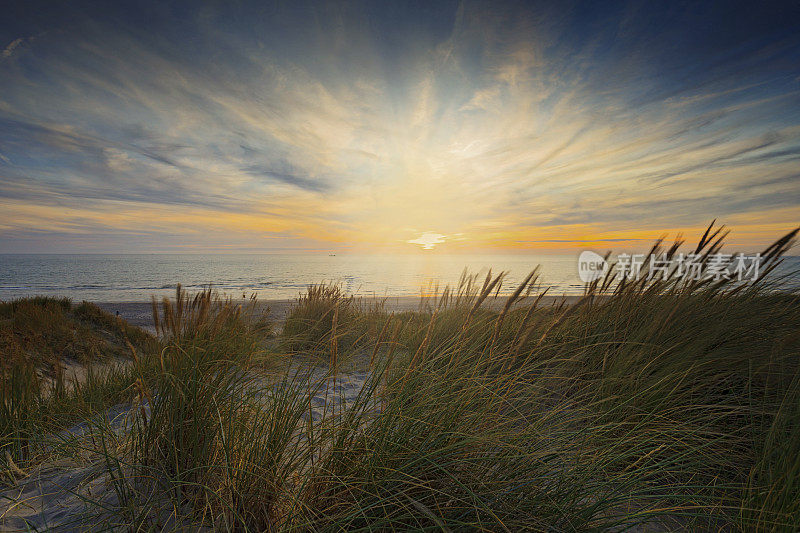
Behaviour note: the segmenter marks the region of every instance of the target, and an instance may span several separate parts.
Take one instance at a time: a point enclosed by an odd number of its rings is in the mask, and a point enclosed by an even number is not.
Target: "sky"
[[[5,7],[0,23],[0,252],[400,252],[427,253],[564,250],[587,246],[635,247],[663,234],[695,236],[714,218],[730,227],[732,244],[757,249],[800,224],[800,4],[760,2],[316,2],[227,1],[221,2],[22,3]]]

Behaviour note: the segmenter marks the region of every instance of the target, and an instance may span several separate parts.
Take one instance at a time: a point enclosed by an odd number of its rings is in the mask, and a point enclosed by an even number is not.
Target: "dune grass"
[[[584,296],[574,305],[542,305],[536,270],[500,304],[496,301],[504,275],[464,276],[458,287],[446,288],[418,312],[391,314],[380,308],[365,308],[333,286],[312,286],[291,313],[277,343],[267,342],[269,324],[207,290],[192,298],[179,290],[175,299],[153,304],[161,349],[138,355],[127,378],[134,392],[131,429],[119,436],[99,424],[93,442],[115,442],[92,450],[116,498],[95,502],[92,523],[148,529],[178,529],[203,525],[221,530],[262,531],[422,530],[553,531],[619,530],[653,527],[690,530],[793,531],[800,527],[800,316],[797,293],[776,290],[769,277],[749,284],[649,277],[633,282],[608,277],[588,285]],[[367,371],[361,388],[349,389],[338,362],[345,357],[360,361]],[[710,228],[694,251],[708,259],[722,244],[725,233]],[[772,269],[793,243],[794,231],[765,251],[765,271]],[[7,401],[5,418],[19,422],[23,434],[27,416]],[[288,354],[312,354],[313,366],[294,364]],[[15,369],[14,383],[34,383],[24,366]],[[682,242],[664,249],[658,242],[650,253],[676,254]],[[279,371],[263,364],[277,357],[289,362]]]
[[[124,364],[135,352],[146,353],[155,352],[159,342],[143,330],[131,326],[88,302],[75,305],[67,298],[34,297],[0,303],[0,445],[0,477],[14,478],[19,476],[23,468],[43,458],[37,456],[36,447],[46,433],[62,429],[78,420],[130,398],[129,390],[134,374]],[[69,368],[82,370],[81,375],[72,375]]]

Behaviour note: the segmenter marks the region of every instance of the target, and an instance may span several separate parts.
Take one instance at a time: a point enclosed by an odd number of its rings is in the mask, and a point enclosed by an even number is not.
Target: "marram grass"
[[[124,433],[98,422],[81,453],[96,461],[113,497],[86,498],[87,515],[73,519],[76,527],[184,530],[203,526],[223,531],[483,530],[488,531],[690,530],[793,531],[800,528],[800,313],[797,293],[777,290],[768,277],[756,284],[651,279],[622,283],[611,276],[588,285],[585,295],[574,305],[544,305],[534,270],[504,303],[496,301],[504,275],[464,276],[458,287],[446,288],[419,311],[391,314],[378,307],[367,309],[335,287],[316,285],[300,298],[277,341],[269,338],[269,323],[208,291],[191,298],[179,290],[174,301],[154,302],[158,349],[139,351],[126,372],[131,421]],[[26,441],[40,414],[25,407],[45,402],[29,366],[4,367],[5,390],[2,416],[6,442]],[[358,394],[345,393],[341,361],[346,359],[366,377]],[[694,251],[708,258],[721,247],[724,232],[710,228]],[[771,270],[794,241],[794,231],[766,250],[765,270]],[[279,372],[264,362],[282,361]],[[676,254],[681,242],[666,250]]]

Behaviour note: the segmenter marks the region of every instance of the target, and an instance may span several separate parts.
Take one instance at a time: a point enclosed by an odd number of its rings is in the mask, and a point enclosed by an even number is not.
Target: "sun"
[[[425,232],[415,239],[406,241],[407,243],[420,245],[425,250],[431,250],[438,244],[444,243],[448,237],[442,234],[431,232]]]

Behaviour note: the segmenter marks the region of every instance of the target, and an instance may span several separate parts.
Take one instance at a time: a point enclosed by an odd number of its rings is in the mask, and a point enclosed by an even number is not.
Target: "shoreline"
[[[119,312],[119,317],[124,319],[131,325],[143,328],[151,332],[154,331],[152,316],[152,302],[146,301],[105,302],[94,301],[100,308],[112,314]],[[382,304],[387,312],[417,311],[420,307],[422,301],[426,299],[433,302],[435,298],[418,296],[397,296],[393,297],[355,297],[356,302],[361,305],[368,306]],[[279,299],[258,300],[258,309],[269,309],[269,318],[279,325],[283,323],[293,305],[297,302],[297,298]],[[539,305],[545,307],[556,305],[563,302],[570,305],[578,301],[583,296],[577,295],[547,295],[541,298]],[[489,308],[502,307],[505,303],[506,297],[501,295],[496,298],[490,297],[483,305]],[[515,306],[525,305],[526,302],[532,303],[537,297],[531,296],[519,301]],[[249,300],[241,299],[242,304],[248,304]]]

